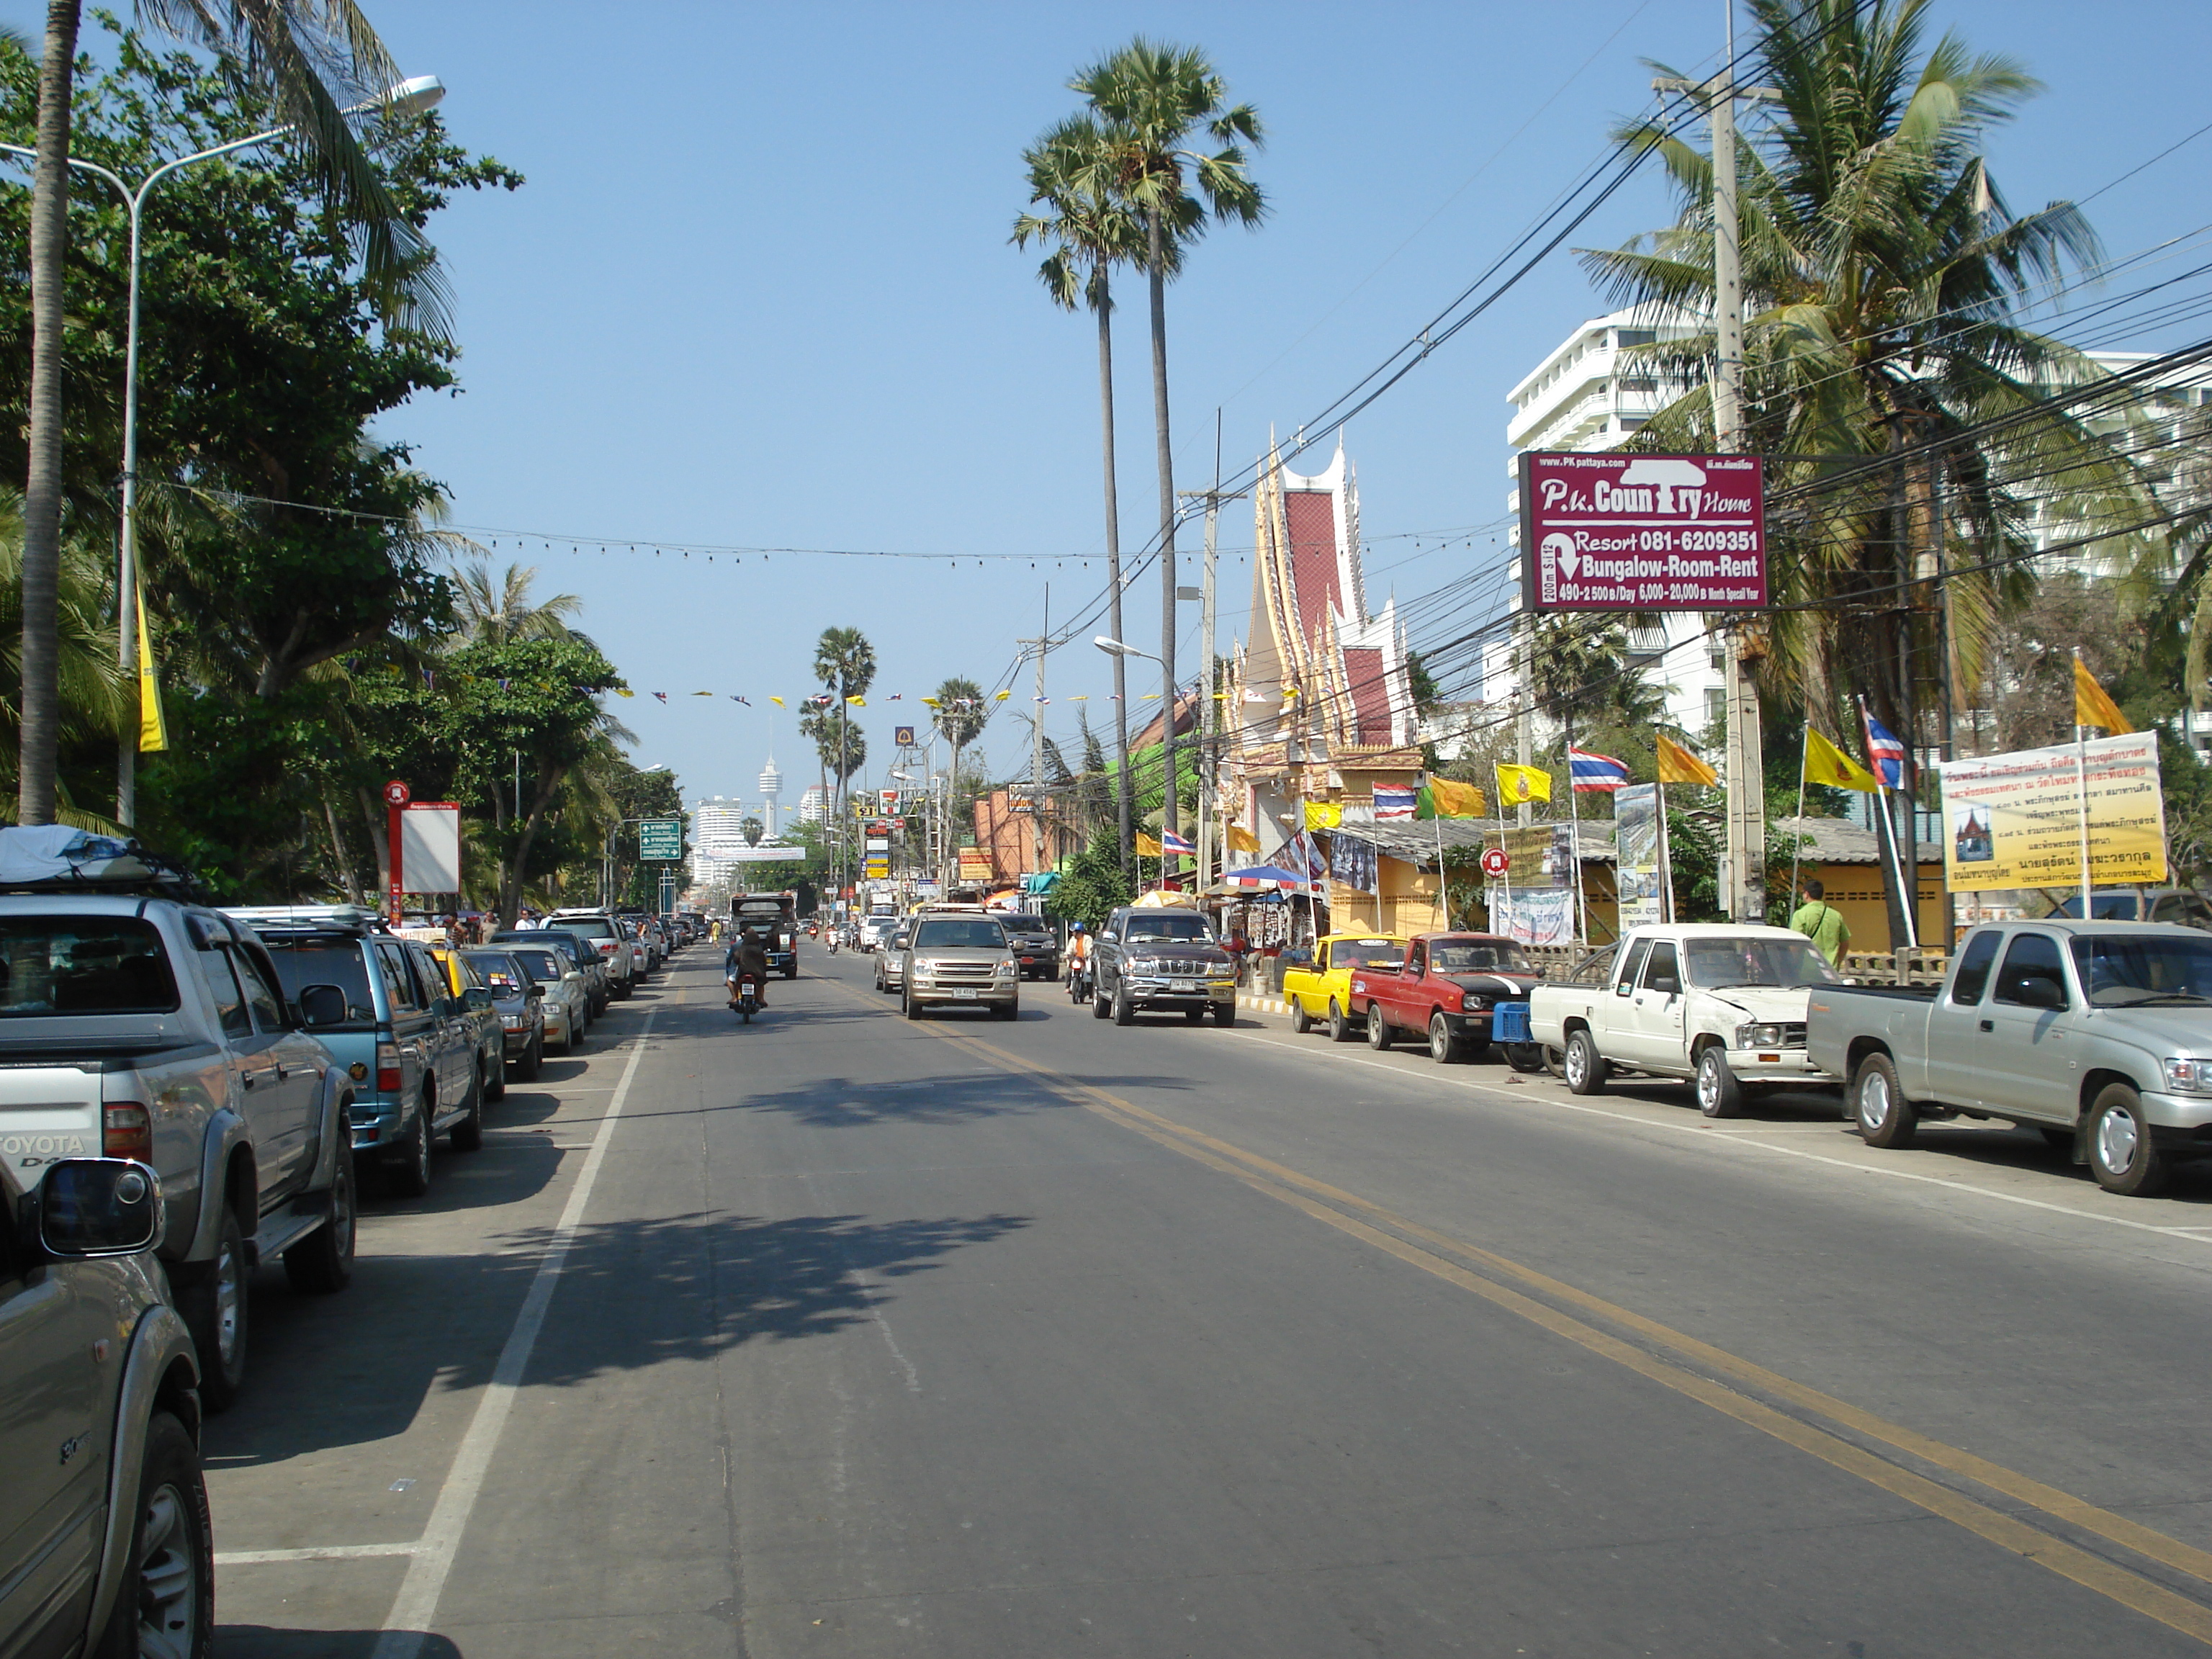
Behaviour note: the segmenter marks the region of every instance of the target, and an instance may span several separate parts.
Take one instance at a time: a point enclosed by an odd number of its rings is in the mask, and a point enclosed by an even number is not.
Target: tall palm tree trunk
[[[1159,208],[1153,207],[1146,213],[1153,388],[1161,518],[1160,550],[1164,606],[1162,646],[1164,795],[1163,809],[1163,834],[1180,835],[1176,749],[1176,554],[1175,535],[1175,499],[1169,409],[1164,312],[1164,232]],[[1164,854],[1164,874],[1169,861]]]
[[[28,404],[28,450],[21,569],[22,637],[18,817],[24,825],[54,823],[59,716],[58,615],[63,453],[62,375],[70,144],[74,58],[80,17],[79,0],[49,0],[42,59],[29,246],[33,342]]]
[[[1111,331],[1110,295],[1107,265],[1103,261],[1097,266],[1095,301],[1098,322],[1106,548],[1109,577],[1109,629],[1115,641],[1122,640],[1122,593],[1118,529],[1117,470]],[[1117,814],[1120,863],[1126,878],[1133,862],[1133,782],[1129,775],[1126,659],[1117,653],[1112,662],[1117,763]]]

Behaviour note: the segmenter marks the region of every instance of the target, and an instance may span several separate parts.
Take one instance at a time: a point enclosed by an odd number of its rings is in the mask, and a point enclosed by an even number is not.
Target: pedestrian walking
[[[1802,884],[1802,893],[1804,902],[1790,918],[1790,927],[1809,939],[1832,966],[1838,966],[1851,934],[1840,912],[1824,900],[1824,884],[1817,878],[1808,878]]]

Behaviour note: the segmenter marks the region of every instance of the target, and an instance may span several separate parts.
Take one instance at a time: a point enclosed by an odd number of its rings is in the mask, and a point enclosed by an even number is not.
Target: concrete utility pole
[[[1727,49],[1717,75],[1700,84],[1668,77],[1653,82],[1657,90],[1688,92],[1705,103],[1712,134],[1716,353],[1711,392],[1717,448],[1723,453],[1737,453],[1743,442],[1742,390],[1744,361],[1735,101],[1740,96],[1771,99],[1779,95],[1766,88],[1739,88],[1734,84],[1734,0],[1727,0]],[[1722,774],[1725,796],[1727,879],[1719,896],[1723,907],[1737,921],[1759,924],[1765,921],[1765,830],[1761,712],[1756,687],[1744,665],[1763,651],[1763,639],[1747,657],[1747,629],[1733,617],[1722,623],[1724,651],[1726,739]]]
[[[1223,493],[1219,489],[1219,416],[1217,413],[1217,459],[1214,486],[1208,490],[1182,492],[1185,499],[1204,501],[1206,512],[1202,580],[1200,593],[1201,613],[1200,698],[1199,820],[1196,837],[1198,881],[1201,891],[1211,883],[1214,813],[1212,790],[1218,761],[1216,741],[1221,728],[1218,705],[1214,694],[1218,514],[1222,502],[1244,499],[1249,492]]]
[[[1042,871],[1048,867],[1045,855],[1043,756],[1043,716],[1045,682],[1045,659],[1049,645],[1048,589],[1047,612],[1048,623],[1041,637],[1017,641],[1034,649],[1036,665],[1035,705],[1032,723],[1032,764],[1030,806],[1036,870]]]

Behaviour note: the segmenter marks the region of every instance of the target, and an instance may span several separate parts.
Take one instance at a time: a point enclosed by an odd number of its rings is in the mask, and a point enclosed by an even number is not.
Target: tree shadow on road
[[[1030,1218],[1004,1214],[879,1220],[852,1214],[771,1218],[689,1213],[587,1224],[572,1237],[551,1309],[525,1378],[526,1388],[568,1386],[602,1374],[714,1357],[750,1342],[793,1340],[834,1332],[871,1317],[896,1281],[937,1268],[952,1253],[1029,1226]],[[216,1469],[276,1462],[307,1451],[392,1438],[410,1428],[433,1389],[470,1389],[486,1382],[553,1237],[537,1228],[488,1241],[483,1255],[362,1257],[345,1297],[290,1295],[279,1274],[262,1273],[254,1286],[254,1375],[239,1409],[209,1420],[204,1452]]]

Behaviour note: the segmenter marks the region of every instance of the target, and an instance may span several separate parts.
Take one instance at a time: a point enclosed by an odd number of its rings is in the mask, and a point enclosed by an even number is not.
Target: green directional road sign
[[[639,856],[641,861],[679,862],[683,856],[684,824],[680,817],[641,820],[639,824]]]

